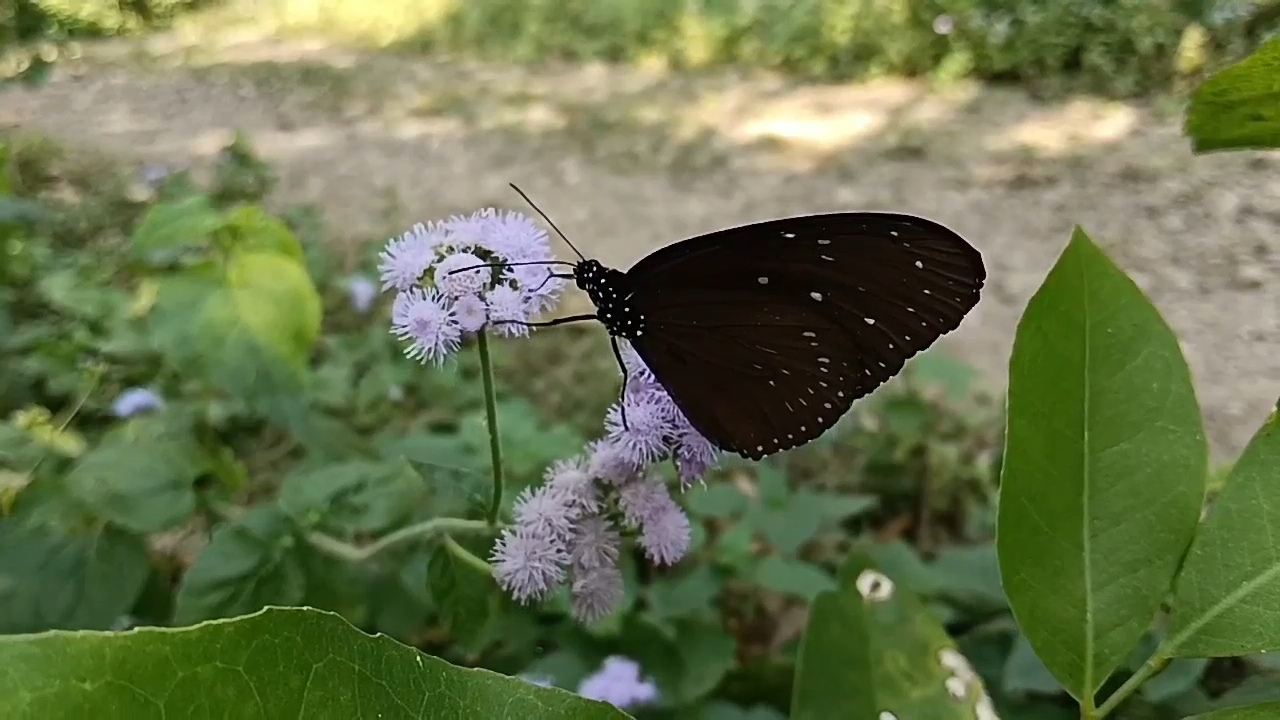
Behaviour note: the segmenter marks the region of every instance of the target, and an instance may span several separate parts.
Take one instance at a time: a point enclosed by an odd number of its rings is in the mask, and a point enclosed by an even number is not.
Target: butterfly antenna
[[[546,214],[530,199],[526,193],[513,183],[509,183],[510,187],[523,198],[555,231],[566,243],[581,260],[587,260],[584,256]]]

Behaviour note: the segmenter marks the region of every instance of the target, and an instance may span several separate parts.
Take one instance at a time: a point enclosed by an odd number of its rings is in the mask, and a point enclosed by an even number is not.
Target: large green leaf
[[[1197,152],[1250,148],[1280,148],[1280,38],[1273,38],[1248,57],[1208,78],[1193,94],[1187,116],[1185,128]]]
[[[133,607],[143,588],[150,569],[146,545],[142,538],[110,525],[82,532],[73,532],[48,524],[7,517],[0,520],[0,633],[36,632],[51,629],[107,629]]]
[[[1019,626],[1046,665],[1076,698],[1089,698],[1127,656],[1151,622],[1193,535],[1203,497],[1208,451],[1189,373],[1174,335],[1136,285],[1079,229],[1028,305],[1018,327],[1010,367],[1006,444],[998,517],[998,554],[1004,587]]]
[[[319,524],[337,529],[345,533],[381,533],[403,522],[420,507],[427,494],[427,488],[407,461],[400,460],[381,462],[354,460],[298,470],[287,476],[281,487],[278,501],[283,510],[304,524]]]
[[[186,520],[197,506],[193,483],[202,470],[196,445],[179,439],[158,439],[138,442],[117,441],[102,444],[84,455],[65,478],[68,493],[84,502],[95,513],[138,533],[154,533],[170,528]]]
[[[150,628],[121,633],[56,633],[0,639],[0,716],[16,720],[52,718],[110,720],[145,720],[151,718],[221,717],[242,720],[275,720],[279,718],[421,718],[447,720],[455,718],[561,718],[577,720],[624,719],[628,716],[609,705],[484,670],[460,668],[382,636],[367,636],[336,615],[309,609],[268,608],[253,615],[175,630]]]
[[[791,720],[877,720],[878,714],[872,665],[870,631],[862,597],[846,588],[823,592],[814,599],[798,654],[791,708]]]
[[[623,619],[620,645],[642,666],[644,676],[652,678],[659,690],[658,704],[665,707],[686,706],[705,697],[723,680],[736,661],[736,645],[733,637],[725,631],[719,618],[684,618],[672,623],[656,623],[645,617],[632,615]]]
[[[1280,605],[1280,529],[1280,419],[1274,411],[1232,468],[1227,481],[1192,544],[1176,585],[1169,635],[1164,650],[1168,654],[1195,657],[1228,656],[1280,648],[1280,618],[1274,612]]]
[[[896,585],[865,554],[855,553],[848,558],[840,570],[841,592],[856,593],[863,598],[871,648],[871,662],[877,709],[900,718],[929,718],[933,720],[970,720],[986,717],[980,709],[991,710],[991,701],[979,676],[929,609],[915,594]]]
[[[303,600],[306,589],[306,578],[296,546],[298,540],[292,520],[275,505],[260,505],[250,509],[235,521],[219,528],[213,535],[211,541],[185,573],[175,599],[175,623],[183,625],[255,612],[268,605],[298,604]]]
[[[246,205],[237,208],[227,214],[224,232],[231,236],[231,246],[241,252],[249,250],[281,254],[299,263],[304,263],[303,247],[297,237],[282,220],[268,214],[262,207],[254,205]]]
[[[1227,708],[1193,716],[1186,720],[1273,720],[1280,717],[1280,702],[1274,702],[1264,704]]]
[[[463,561],[446,540],[437,545],[430,558],[428,569],[428,580],[432,599],[453,636],[463,642],[479,641],[485,628],[497,611],[498,589],[492,575]]]
[[[813,564],[800,560],[775,555],[764,558],[755,568],[754,581],[762,587],[775,592],[791,595],[810,601],[820,593],[834,588],[836,584],[828,572]]]
[[[263,252],[242,252],[234,254],[222,267],[207,265],[163,279],[152,319],[155,340],[173,364],[204,375],[206,379],[251,402],[261,403],[282,396],[300,396],[311,348],[320,330],[321,310],[319,295],[302,265],[285,255]]]
[[[193,195],[175,201],[159,203],[151,207],[135,229],[131,241],[133,252],[146,261],[161,264],[171,261],[180,253],[189,248],[202,248],[207,245],[213,233],[224,224],[223,215],[202,195]]]

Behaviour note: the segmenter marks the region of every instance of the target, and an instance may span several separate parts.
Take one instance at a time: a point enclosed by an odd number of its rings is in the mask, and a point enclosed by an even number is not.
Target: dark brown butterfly
[[[628,340],[694,427],[718,447],[753,460],[812,441],[834,425],[856,401],[902,370],[905,361],[957,326],[978,301],[987,274],[980,253],[955,232],[933,221],[901,213],[846,212],[790,217],[726,229],[680,241],[649,254],[624,273],[584,257],[565,278],[572,278],[596,306],[596,313],[532,324],[551,325],[594,319],[605,324],[618,355],[617,338]]]

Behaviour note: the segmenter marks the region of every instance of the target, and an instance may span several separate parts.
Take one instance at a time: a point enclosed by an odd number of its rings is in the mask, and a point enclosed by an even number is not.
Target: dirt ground
[[[1017,316],[1078,221],[1147,291],[1184,343],[1217,457],[1227,460],[1241,449],[1280,393],[1280,324],[1275,277],[1280,253],[1280,155],[1252,154],[1193,157],[1180,132],[1177,103],[1124,103],[1080,98],[1043,103],[1012,90],[891,81],[854,85],[800,85],[773,77],[720,74],[695,77],[593,66],[512,68],[340,51],[317,42],[248,39],[210,47],[161,36],[145,42],[94,46],[40,89],[0,91],[0,127],[19,127],[131,159],[200,167],[240,128],[279,172],[281,201],[318,201],[341,240],[368,243],[414,221],[494,204],[523,210],[506,183],[520,183],[585,252],[622,267],[656,247],[695,233],[772,216],[841,209],[891,209],[927,215],[955,228],[981,248],[991,280],[981,304],[946,345],[981,369],[995,390],[1003,380]]]

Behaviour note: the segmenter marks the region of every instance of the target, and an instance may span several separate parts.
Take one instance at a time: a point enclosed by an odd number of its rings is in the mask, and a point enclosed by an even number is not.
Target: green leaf
[[[855,592],[842,589],[822,592],[813,601],[805,631],[799,647],[790,715],[792,720],[877,720],[879,716],[871,650],[871,636],[862,598]]]
[[[766,507],[760,515],[760,528],[767,539],[780,554],[793,555],[807,542],[812,539],[826,526],[832,523],[867,512],[875,507],[877,502],[876,497],[865,495],[845,495],[799,490],[793,494],[779,507]]]
[[[24,633],[55,629],[107,629],[134,606],[144,587],[150,568],[145,540],[111,525],[77,534],[48,524],[30,522],[15,518],[0,518],[0,583],[0,633]]]
[[[477,640],[496,611],[495,605],[499,597],[496,585],[491,575],[481,573],[479,569],[459,560],[445,543],[440,543],[431,556],[428,573],[430,593],[441,616],[453,635],[464,642]]]
[[[1029,303],[1018,326],[1010,367],[1006,442],[998,516],[998,553],[1004,588],[1020,628],[1050,670],[1077,699],[1091,697],[1146,631],[1168,589],[1196,526],[1203,496],[1208,451],[1190,377],[1175,337],[1139,288],[1077,228],[1069,244]]]
[[[236,253],[221,270],[208,265],[163,279],[152,318],[153,336],[170,361],[267,411],[278,409],[271,404],[278,398],[299,398],[312,346],[320,330],[321,311],[319,295],[301,265],[281,254],[259,252]]]
[[[671,700],[682,705],[690,704],[709,695],[734,666],[736,661],[736,644],[734,638],[722,628],[718,619],[713,622],[694,620],[690,619],[677,623],[676,636],[679,640],[678,647],[682,671]]]
[[[281,220],[268,214],[262,207],[254,205],[243,205],[230,212],[226,217],[224,230],[232,235],[230,246],[238,252],[252,251],[280,254],[302,264],[304,257],[302,245],[291,229]]]
[[[1248,706],[1225,708],[1187,718],[1187,720],[1274,720],[1280,716],[1280,702],[1268,703]]]
[[[1216,73],[1199,86],[1192,95],[1184,130],[1191,138],[1196,152],[1251,148],[1267,149],[1280,147],[1280,38],[1273,38],[1243,60]]]
[[[655,618],[670,619],[712,609],[712,604],[720,592],[721,584],[711,567],[706,564],[699,564],[689,571],[679,575],[660,577],[647,587],[649,612]]]
[[[268,605],[293,605],[302,602],[306,589],[305,575],[294,548],[295,538],[293,521],[275,505],[261,505],[249,509],[237,520],[221,527],[213,533],[210,543],[200,554],[184,575],[175,600],[174,623],[180,625],[255,612]]]
[[[299,470],[289,474],[282,484],[278,501],[281,508],[302,524],[318,524],[350,533],[381,533],[403,523],[422,505],[427,493],[425,485],[406,461],[379,462],[356,460]]]
[[[0,716],[15,718],[93,718],[137,720],[188,717],[232,717],[250,720],[314,717],[355,718],[459,718],[600,720],[629,717],[611,706],[481,669],[463,669],[382,636],[367,636],[337,615],[308,609],[269,608],[247,617],[211,622],[180,630],[147,628],[124,633],[61,633],[0,639]]]
[[[893,579],[896,584],[918,594],[929,596],[938,594],[941,582],[935,569],[923,560],[912,545],[899,539],[870,544],[862,550],[881,571]],[[848,579],[842,574],[839,581],[843,585]],[[847,568],[841,567],[841,574]]]
[[[503,459],[506,471],[513,482],[530,482],[540,477],[552,462],[580,453],[586,440],[568,425],[545,422],[531,402],[521,399],[502,401],[498,404],[499,429],[504,451]],[[485,414],[481,410],[465,418],[459,431],[474,452],[486,458],[484,466],[488,470],[489,438]],[[513,500],[515,493],[509,493],[508,498]]]
[[[749,499],[731,483],[714,483],[695,487],[686,492],[684,497],[685,503],[690,512],[699,517],[725,519],[740,516],[749,505]]]
[[[774,556],[769,556],[762,560],[755,569],[754,578],[756,583],[766,589],[776,592],[795,596],[805,600],[811,600],[819,594],[835,588],[837,584],[828,573],[821,568],[801,560]]]
[[[184,250],[205,247],[213,233],[224,225],[224,217],[203,195],[192,195],[175,201],[158,203],[148,210],[133,233],[131,241],[132,249],[136,256],[150,263],[163,264],[170,262]]]
[[[68,474],[65,480],[68,493],[85,503],[96,514],[135,532],[144,534],[159,532],[183,523],[196,509],[196,496],[193,484],[202,470],[201,459],[194,443],[177,439],[158,439],[138,442],[116,441],[100,445],[84,455]]]
[[[735,663],[736,651],[734,640],[721,626],[719,619],[683,619],[669,626],[656,624],[648,619],[634,616],[625,619],[620,644],[642,667],[642,675],[653,679],[659,690],[660,705],[664,707],[686,706],[705,697],[718,685]]]
[[[1280,649],[1280,620],[1272,613],[1280,603],[1280,537],[1274,530],[1280,526],[1280,485],[1276,479],[1280,468],[1280,419],[1274,411],[1237,460],[1188,552],[1175,588],[1169,634],[1164,650],[1166,654],[1188,657],[1217,657]]]
[[[986,716],[977,711],[981,705],[991,703],[981,679],[919,597],[909,591],[886,582],[887,577],[863,554],[855,553],[848,558],[841,570],[841,592],[863,594],[871,644],[871,658],[878,710],[892,712],[897,718],[918,718],[967,720]],[[866,592],[872,584],[876,586],[876,592]]]
[[[954,546],[942,550],[930,565],[932,572],[938,584],[937,594],[959,604],[985,611],[1000,611],[1006,608],[1007,604],[1001,581],[998,557],[994,543],[970,546]]]

